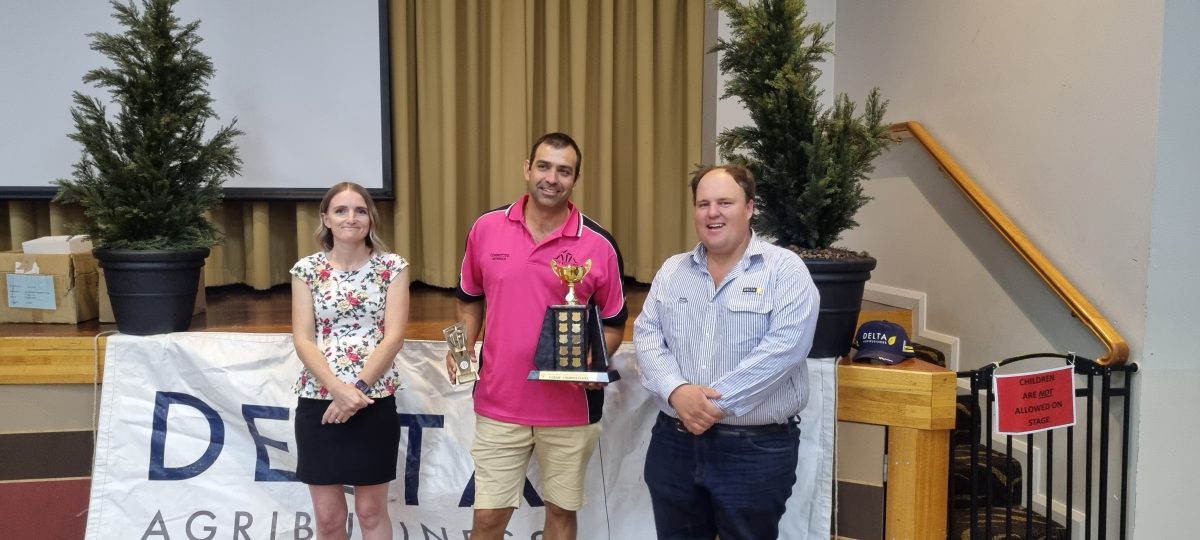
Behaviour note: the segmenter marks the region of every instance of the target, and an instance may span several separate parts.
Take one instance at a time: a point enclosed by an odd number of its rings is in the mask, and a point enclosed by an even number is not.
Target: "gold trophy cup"
[[[567,305],[579,305],[575,291],[575,284],[581,282],[591,268],[591,261],[589,258],[583,266],[568,264],[560,266],[556,260],[551,260],[551,267],[555,274],[564,282],[568,283],[568,292],[565,298]]]

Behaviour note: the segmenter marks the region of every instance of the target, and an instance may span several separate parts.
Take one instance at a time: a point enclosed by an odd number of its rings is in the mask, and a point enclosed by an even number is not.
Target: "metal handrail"
[[[1029,239],[928,132],[917,121],[908,121],[891,125],[892,132],[909,132],[928,152],[966,197],[1008,243],[1030,266],[1107,349],[1107,354],[1097,359],[1097,363],[1104,365],[1121,365],[1128,359],[1129,351],[1127,342],[1098,310]]]

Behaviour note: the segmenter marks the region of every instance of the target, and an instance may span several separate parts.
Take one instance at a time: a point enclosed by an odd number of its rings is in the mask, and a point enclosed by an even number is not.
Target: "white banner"
[[[290,388],[301,367],[288,334],[181,333],[147,337],[119,335],[109,337],[86,539],[315,539],[315,525],[306,487],[291,478],[295,467],[292,420],[296,399]],[[470,528],[473,464],[468,451],[475,426],[469,385],[451,387],[444,372],[445,342],[407,341],[398,362],[407,387],[396,395],[403,428],[397,477],[390,490],[390,510],[396,538],[430,540],[466,539]],[[585,506],[579,513],[580,539],[637,539],[654,537],[653,519],[642,467],[656,408],[638,382],[633,345],[626,342],[612,361],[625,377],[607,389],[601,443],[589,465]],[[812,394],[803,416],[798,480],[781,527],[781,539],[827,538],[830,530],[835,372],[832,360],[809,360]],[[508,527],[510,538],[538,540],[544,518],[536,458],[530,472],[525,500]],[[351,516],[352,538],[360,538]]]

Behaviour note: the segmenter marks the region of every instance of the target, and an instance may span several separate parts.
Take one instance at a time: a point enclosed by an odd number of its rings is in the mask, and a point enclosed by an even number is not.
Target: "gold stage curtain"
[[[546,131],[570,133],[582,147],[583,161],[574,199],[582,211],[612,232],[621,248],[627,276],[648,283],[665,257],[690,248],[696,240],[691,226],[688,175],[701,161],[705,8],[703,0],[393,0],[390,5],[395,200],[382,202],[380,232],[392,250],[411,260],[414,280],[441,287],[455,286],[467,230],[480,213],[516,200],[525,190],[522,167],[532,141]],[[259,290],[289,281],[288,270],[297,258],[315,251],[316,202],[228,201],[210,216],[227,237],[209,258],[204,274],[208,285],[245,283]],[[62,234],[63,223],[78,218],[78,210],[51,204],[9,201],[0,222],[9,230],[0,232],[0,249],[19,245],[21,241],[47,234]]]

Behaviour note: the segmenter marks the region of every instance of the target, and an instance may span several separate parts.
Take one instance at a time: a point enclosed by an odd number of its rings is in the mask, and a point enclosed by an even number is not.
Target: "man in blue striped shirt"
[[[799,433],[796,416],[808,401],[807,357],[812,343],[820,297],[804,264],[797,254],[759,239],[751,230],[755,191],[754,177],[746,167],[725,165],[703,169],[692,178],[695,228],[701,242],[691,251],[670,257],[657,272],[634,330],[642,384],[655,398],[661,411],[654,427],[645,464],[645,476],[651,496],[658,538],[667,539],[774,539],[796,476]]]

